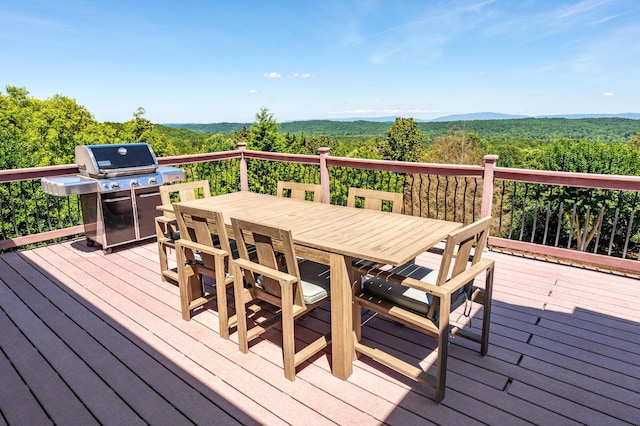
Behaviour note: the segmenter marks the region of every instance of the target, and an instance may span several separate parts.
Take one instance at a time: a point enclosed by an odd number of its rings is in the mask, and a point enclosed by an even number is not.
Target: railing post
[[[246,150],[246,143],[241,142],[237,144],[237,146],[240,152],[240,181],[241,191],[248,191],[248,171],[246,159],[244,155],[244,151]]]
[[[328,168],[327,163],[327,159],[330,149],[331,148],[325,147],[319,147],[320,157],[320,177],[321,189],[321,202],[323,203],[330,204],[330,184]]]
[[[481,217],[483,218],[491,215],[492,211],[492,205],[494,189],[494,169],[499,155],[484,155],[484,161],[485,159],[483,178],[483,192],[481,210]]]

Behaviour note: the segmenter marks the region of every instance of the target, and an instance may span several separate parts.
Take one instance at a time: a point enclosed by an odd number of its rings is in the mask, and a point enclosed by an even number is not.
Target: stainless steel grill
[[[159,213],[155,207],[161,204],[158,187],[163,184],[183,180],[187,177],[185,171],[179,168],[158,166],[156,157],[150,145],[142,143],[127,144],[91,145],[77,146],[75,150],[76,161],[80,171],[79,175],[61,177],[43,178],[41,182],[44,193],[60,196],[80,195],[87,245],[100,244],[106,253],[111,252],[111,247],[156,236],[154,219]]]

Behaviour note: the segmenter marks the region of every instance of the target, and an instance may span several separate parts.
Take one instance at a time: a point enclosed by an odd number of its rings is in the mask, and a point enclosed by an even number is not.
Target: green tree
[[[246,143],[248,148],[250,145],[251,137],[251,133],[249,129],[245,126],[244,126],[239,130],[235,130],[232,135],[233,141],[235,146],[236,146],[240,143]]]
[[[548,188],[542,185],[534,195],[521,191],[516,191],[513,196],[516,205],[528,207],[514,223],[517,228],[524,221],[532,221],[534,217],[533,211],[547,209],[563,216],[563,232],[577,249],[586,251],[599,230],[602,236],[612,236],[613,250],[620,250],[625,237],[612,235],[612,230],[619,224],[614,216],[625,217],[633,217],[632,211],[635,211],[635,194],[628,191],[612,191],[601,189],[573,188]],[[577,141],[564,139],[528,152],[523,168],[598,174],[640,175],[640,152],[628,143],[606,143],[583,140]],[[549,229],[556,229],[558,225],[558,214],[550,214]],[[537,233],[542,236],[543,230]],[[542,221],[538,221],[540,227]]]
[[[140,143],[148,143],[153,149],[157,157],[178,155],[178,150],[168,139],[165,134],[156,131],[152,122],[144,117],[145,112],[144,108],[139,107],[135,113],[133,114],[134,118],[124,123],[120,135],[120,139],[125,142]]]
[[[386,132],[386,137],[379,140],[379,149],[383,158],[389,160],[394,160],[415,162],[420,160],[422,153],[422,143],[425,137],[418,128],[418,124],[411,118],[396,118],[394,123]]]
[[[336,155],[336,153],[339,149],[340,144],[337,139],[327,135],[322,135],[318,136],[314,136],[305,140],[303,151],[303,153],[314,155],[319,155],[319,148],[324,147],[329,147],[331,155]]]
[[[629,139],[629,144],[630,142],[631,147],[637,150],[640,150],[640,133],[637,133]]]
[[[427,155],[427,161],[436,163],[455,164],[483,164],[483,158],[485,151],[486,142],[476,133],[469,133],[463,130],[449,131],[447,134],[436,137],[431,145]]]
[[[8,86],[6,96],[0,93],[0,165],[5,168],[31,167],[73,163],[75,145],[105,143],[113,134],[113,130],[97,122],[85,107],[77,104],[75,100],[61,95],[56,95],[46,100],[40,100],[30,97],[26,89]]]
[[[256,120],[250,128],[250,140],[249,149],[271,152],[284,152],[285,145],[279,133],[279,126],[275,119],[266,107],[262,107],[256,115]]]

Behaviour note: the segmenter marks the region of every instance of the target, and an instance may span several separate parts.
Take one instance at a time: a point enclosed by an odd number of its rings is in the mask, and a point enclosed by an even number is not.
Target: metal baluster
[[[53,230],[54,229],[51,221],[51,219],[50,198],[48,194],[44,193],[44,199],[46,210],[47,218],[47,222],[49,230]]]
[[[11,183],[8,183],[9,196],[10,204],[10,208],[12,220],[12,222],[14,226],[14,236],[20,236],[20,235],[17,224],[16,211],[14,201],[14,197],[12,191],[12,187]]]
[[[33,195],[35,207],[35,213],[36,227],[38,231],[38,233],[42,233],[43,232],[40,218],[39,206],[40,207],[38,200],[38,194],[36,189],[34,185],[35,185],[35,181],[31,180],[31,190]]]
[[[463,213],[462,211],[463,222],[465,222],[467,213],[466,204],[467,195],[469,183],[469,180],[466,176],[464,179],[465,185],[464,183],[463,197],[463,201],[462,205]],[[475,205],[475,197],[473,197],[473,208]]]
[[[588,227],[590,218],[591,210],[591,206],[588,206],[587,209],[585,216],[584,228],[582,238],[580,242],[580,246],[579,250],[581,251],[585,251],[585,247]]]
[[[629,240],[630,240],[636,208],[637,200],[638,196],[638,192],[636,192],[635,195],[633,204],[633,208],[630,215],[628,227],[625,240],[623,252],[622,257],[623,259],[626,258]]]
[[[448,205],[449,191],[449,178],[450,177],[446,176],[444,178],[445,182],[444,195],[444,206],[443,211],[444,209],[444,217],[443,215],[444,220],[448,220],[447,216],[447,212],[449,211]]]
[[[610,239],[608,251],[608,255],[610,256],[612,252],[612,249],[616,231],[618,219],[619,219],[619,215],[620,209],[619,204],[616,208],[616,211],[614,217]],[[619,203],[620,205],[620,200]]]
[[[537,224],[537,219],[538,207],[540,196],[540,184],[537,185],[536,194],[536,198],[534,208],[532,229],[530,241],[532,243],[534,242]]]
[[[569,237],[568,241],[567,248],[571,248],[573,228],[574,222],[575,224],[576,213],[577,207],[576,200],[574,200],[571,217],[569,231]]]
[[[71,212],[72,212],[71,207],[71,202],[70,198],[72,197],[64,197],[66,198],[67,208],[68,213],[67,214],[68,221],[70,226],[73,226],[73,220]]]
[[[556,236],[555,243],[554,247],[559,247],[559,241],[561,233],[562,225],[564,217],[564,197],[560,203],[558,214],[558,223],[556,231]],[[565,190],[563,193],[566,194]]]
[[[598,250],[600,239],[603,221],[604,221],[604,215],[605,209],[604,204],[601,208],[600,216],[598,224],[597,231],[596,239],[594,248],[593,253],[596,254]]]
[[[24,187],[25,183],[24,181],[20,181],[19,183],[20,189],[20,194],[22,202],[22,206],[24,214],[25,222],[25,226],[27,234],[27,235],[31,235],[30,223],[29,219],[30,217],[28,213],[28,205],[25,194],[26,192]]]
[[[511,199],[511,219],[509,227],[509,231],[508,236],[510,240],[512,237],[514,219],[515,219],[514,213],[515,211],[515,202],[517,187],[517,183],[513,181],[513,193]]]
[[[454,177],[454,183],[455,181],[453,192],[453,216],[452,221],[456,221],[458,206],[457,200],[458,198],[458,194],[459,182],[458,177]]]
[[[547,204],[545,219],[545,224],[544,229],[543,240],[542,245],[546,245],[547,238],[548,234],[550,217],[551,217],[551,201],[549,200],[548,199]]]
[[[427,190],[426,194],[427,194],[426,200],[427,204],[427,217],[431,218],[431,201],[430,203],[431,195],[431,175],[427,175],[428,181]]]
[[[2,239],[5,240],[7,239],[7,235],[5,232],[5,224],[4,215],[3,211],[4,211],[2,203],[2,199],[0,197],[0,232],[2,236]]]
[[[520,232],[519,241],[523,241],[524,230],[525,224],[526,202],[528,198],[529,185],[525,183],[525,193],[522,201],[521,222],[521,227]]]
[[[436,189],[436,219],[439,218],[439,199],[440,189],[439,191],[440,185],[440,179],[437,175],[436,178],[437,182]]]
[[[477,178],[473,178],[474,184],[473,200],[472,209],[472,218],[470,222],[474,222],[476,219],[476,213],[477,195],[478,189],[479,187]]]
[[[498,229],[498,234],[499,238],[502,234],[502,222],[503,214],[504,208],[503,210],[504,205],[505,191],[505,186],[506,184],[504,180],[502,182],[502,190],[500,198],[499,222]]]

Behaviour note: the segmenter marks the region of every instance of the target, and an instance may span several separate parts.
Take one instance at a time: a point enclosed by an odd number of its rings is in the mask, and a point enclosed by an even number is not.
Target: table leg
[[[332,352],[332,365],[333,373],[337,378],[346,379],[352,374],[352,364],[354,348],[352,329],[352,295],[349,270],[351,258],[336,254],[330,254],[330,281],[331,310]]]

